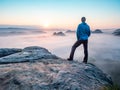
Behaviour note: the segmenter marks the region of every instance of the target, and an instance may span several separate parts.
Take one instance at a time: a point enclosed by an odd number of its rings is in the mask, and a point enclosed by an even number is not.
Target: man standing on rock
[[[84,50],[84,57],[83,62],[86,63],[87,63],[88,59],[88,39],[90,35],[91,34],[89,24],[88,26],[86,22],[85,24],[86,18],[84,17],[81,18],[82,23],[78,25],[77,32],[76,31],[77,40],[73,46],[72,47],[70,55],[68,59],[66,60],[72,61],[74,56],[74,51],[75,53],[76,48],[82,44],[83,44]]]

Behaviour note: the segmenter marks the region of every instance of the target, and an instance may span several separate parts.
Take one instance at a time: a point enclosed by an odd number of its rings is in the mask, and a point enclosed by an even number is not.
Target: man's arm
[[[91,34],[91,31],[89,25],[88,27],[88,36],[92,35]]]

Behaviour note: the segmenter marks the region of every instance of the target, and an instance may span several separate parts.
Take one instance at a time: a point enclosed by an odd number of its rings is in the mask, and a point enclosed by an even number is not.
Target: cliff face
[[[70,61],[64,60],[52,54],[46,49],[39,47],[28,47],[19,52],[8,56],[2,57],[0,59],[0,64],[1,62],[0,69],[0,90],[100,90],[109,85],[112,85],[112,81],[110,77],[107,77],[109,76],[105,74],[93,64],[87,64],[81,63],[74,61]],[[20,62],[24,62],[25,63],[20,63]]]

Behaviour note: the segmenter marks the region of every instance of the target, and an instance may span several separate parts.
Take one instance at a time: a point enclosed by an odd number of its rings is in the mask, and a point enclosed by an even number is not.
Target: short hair
[[[84,18],[83,16],[81,19],[82,22],[85,22],[86,20],[85,16]]]

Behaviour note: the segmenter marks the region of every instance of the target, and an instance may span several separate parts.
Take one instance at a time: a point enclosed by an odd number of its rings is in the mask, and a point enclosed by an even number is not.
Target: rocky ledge
[[[6,56],[0,58],[0,64],[1,62],[0,69],[0,90],[103,90],[105,87],[110,86],[113,84],[113,83],[110,77],[104,73],[98,68],[94,65],[89,63],[87,64],[81,63],[74,61],[68,61],[60,58],[50,53],[47,49],[39,47],[27,47],[20,52]]]

